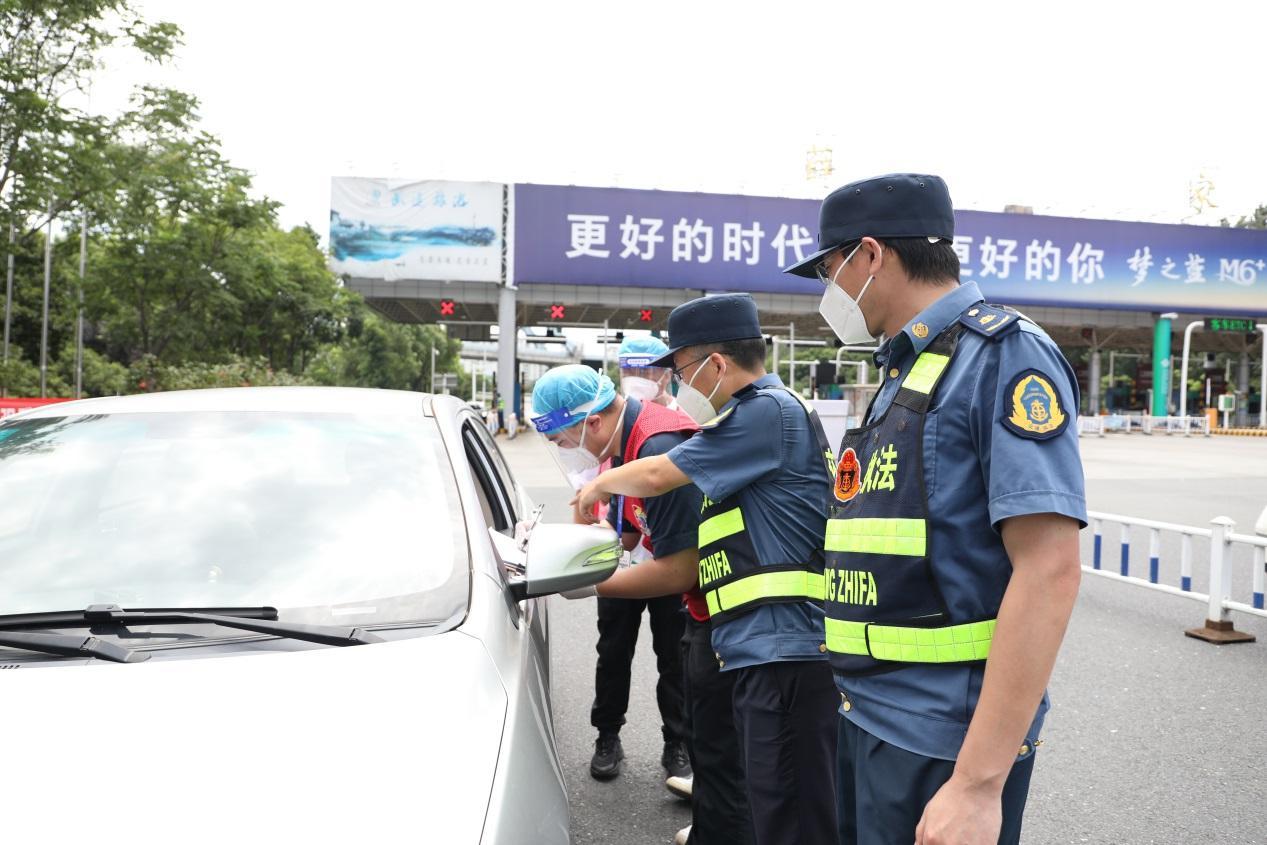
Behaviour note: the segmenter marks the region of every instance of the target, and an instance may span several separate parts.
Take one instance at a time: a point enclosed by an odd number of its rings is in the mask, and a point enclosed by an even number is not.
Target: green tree
[[[112,162],[121,172],[114,191],[99,200],[98,213],[102,219],[101,238],[94,239],[93,284],[85,294],[114,358],[130,362],[151,355],[168,364],[229,353],[247,328],[238,322],[260,298],[256,284],[276,282],[268,276],[262,232],[273,226],[273,203],[250,198],[248,174],[229,165],[219,153],[217,139],[191,128],[193,101],[161,96],[149,101],[146,112],[169,111],[168,116],[155,122],[149,143],[112,149]]]
[[[0,219],[24,221],[32,232],[45,221],[47,199],[54,196],[54,216],[74,207],[103,184],[98,160],[105,150],[104,141],[134,119],[128,112],[111,121],[71,105],[74,93],[87,91],[92,75],[100,69],[105,49],[125,44],[153,62],[166,62],[179,42],[180,30],[170,22],[147,23],[127,0],[0,0]],[[20,181],[19,190],[13,191],[15,181]]]
[[[10,361],[24,360],[34,367],[34,388],[27,387],[21,364],[0,375],[0,390],[9,395],[38,396],[43,287],[45,233],[40,231],[21,241],[15,246],[15,268],[11,322]],[[73,291],[65,284],[77,271],[77,239],[74,245],[74,255],[69,252],[70,244],[64,239],[54,244],[50,293],[49,352],[50,375],[56,370],[56,355],[68,339],[73,339],[76,308]],[[69,395],[60,392],[65,383],[51,375],[49,395]]]
[[[237,354],[265,358],[272,368],[302,373],[318,349],[341,338],[352,298],[328,269],[315,232],[304,226],[285,233],[272,224],[244,230],[230,242],[223,270],[226,287],[233,296],[230,311],[219,324],[231,328],[220,341]]]
[[[104,49],[126,45],[155,62],[170,59],[181,35],[173,24],[147,24],[127,0],[0,0],[0,220],[18,224],[11,360],[0,369],[0,391],[32,395],[38,391],[47,203],[64,228],[54,244],[48,331],[49,395],[69,395],[75,382],[75,330],[82,297],[86,323],[83,381],[87,396],[135,391],[256,384],[336,384],[427,390],[435,371],[459,373],[459,391],[469,392],[469,380],[458,364],[459,343],[437,326],[397,325],[376,315],[329,271],[315,232],[305,226],[286,231],[277,226],[274,202],[252,195],[249,175],[224,159],[218,139],[199,128],[197,99],[174,90],[138,88],[127,110],[112,116],[91,115],[70,105],[101,70]],[[80,229],[87,218],[88,272],[81,289],[78,270]]]
[[[436,350],[435,373],[459,373],[458,395],[469,395],[469,379],[462,371],[459,363],[460,341],[449,337],[440,326],[393,323],[375,314],[357,298],[352,301],[352,313],[347,322],[346,337],[338,344],[332,344],[321,351],[305,373],[317,384],[371,387],[406,390],[429,391],[431,383],[432,348]]]
[[[1267,205],[1260,205],[1248,216],[1242,216],[1234,223],[1225,218],[1220,221],[1220,226],[1227,227],[1257,229],[1267,229]]]
[[[13,348],[7,363],[0,362],[0,396],[18,396],[23,397],[38,396],[40,382],[38,365],[27,361],[20,348]]]

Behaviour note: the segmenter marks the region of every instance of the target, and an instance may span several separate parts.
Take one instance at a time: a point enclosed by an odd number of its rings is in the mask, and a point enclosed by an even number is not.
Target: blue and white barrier
[[[1211,434],[1208,419],[1201,417],[1122,415],[1078,416],[1078,430],[1080,435],[1093,435],[1103,437],[1108,432],[1117,432],[1130,433],[1136,430],[1149,435],[1156,433],[1189,435],[1197,434],[1209,437]]]
[[[1086,572],[1207,603],[1207,622],[1205,630],[1233,631],[1229,611],[1233,610],[1267,617],[1264,598],[1267,563],[1267,536],[1234,533],[1235,522],[1227,517],[1219,517],[1211,521],[1211,528],[1202,528],[1093,511],[1089,513],[1093,534],[1092,564],[1082,566]],[[1180,538],[1180,582],[1178,586],[1160,583],[1161,532],[1177,533]],[[1232,556],[1238,548],[1250,556],[1252,575],[1250,603],[1233,601]],[[1196,537],[1209,543],[1209,594],[1192,591],[1193,541]],[[1131,575],[1131,529],[1148,530],[1148,575],[1147,579]],[[1104,568],[1104,523],[1116,524],[1119,549],[1117,572]],[[1221,636],[1220,641],[1232,641]]]

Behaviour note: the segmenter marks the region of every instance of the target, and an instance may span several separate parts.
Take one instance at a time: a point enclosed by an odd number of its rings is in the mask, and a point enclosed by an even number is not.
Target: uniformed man
[[[683,685],[687,743],[693,775],[690,779],[671,775],[665,781],[671,792],[692,800],[692,825],[679,832],[674,841],[682,845],[751,845],[752,825],[733,715],[733,689],[736,673],[720,671],[711,642],[712,625],[708,605],[698,585],[698,553],[663,556],[649,564],[620,570],[597,588],[598,595],[640,599],[683,593],[687,611],[682,645]],[[626,338],[619,349],[621,393],[674,408],[678,406],[668,388],[672,366],[652,366],[667,355],[670,349],[656,337]],[[641,455],[664,454],[672,445],[666,435],[656,435],[654,447],[643,449]],[[700,496],[692,484],[668,494],[693,491],[696,496],[691,514],[693,530],[697,533]]]
[[[656,496],[692,483],[704,492],[700,525],[698,579],[711,615],[711,643],[720,670],[734,677],[733,708],[756,843],[835,843],[834,754],[836,738],[834,689],[825,657],[821,603],[823,582],[821,541],[830,486],[827,447],[817,417],[805,403],[765,369],[766,348],[753,299],[744,293],[701,298],[676,307],[669,317],[670,353],[659,364],[674,366],[680,407],[702,424],[700,432],[664,455],[640,459],[603,473],[583,488],[575,501],[578,518],[586,519],[592,505],[613,495]]]
[[[664,745],[661,762],[669,779],[690,779],[692,772],[687,751],[680,642],[684,633],[681,588],[631,598],[599,597],[597,611],[599,637],[591,722],[598,732],[589,772],[595,779],[606,780],[619,776],[624,755],[620,735],[629,702],[632,663],[644,609],[648,611],[658,674],[656,697],[661,716]],[[587,477],[605,460],[617,465],[638,455],[660,455],[686,439],[697,427],[688,417],[654,403],[619,396],[609,377],[583,365],[570,365],[553,368],[536,381],[532,396],[535,428],[547,437],[570,480]],[[607,516],[637,558],[684,559],[688,571],[694,568],[700,492],[688,487],[646,500],[627,498],[618,516]]]
[[[1087,520],[1076,426],[1078,392],[1073,371],[1054,343],[1039,327],[1015,311],[985,304],[975,283],[960,283],[952,207],[944,181],[934,176],[899,174],[851,183],[831,193],[821,205],[819,251],[787,271],[824,281],[821,315],[846,345],[883,340],[874,357],[885,378],[860,428],[847,431],[837,453],[838,469],[826,534],[826,640],[840,695],[841,713],[837,779],[843,843],[980,845],[1018,842],[1035,752],[1048,703],[1045,690],[1081,579],[1078,532]]]

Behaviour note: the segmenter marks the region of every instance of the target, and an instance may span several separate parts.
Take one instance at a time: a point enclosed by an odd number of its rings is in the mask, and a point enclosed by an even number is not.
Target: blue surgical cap
[[[660,340],[653,336],[625,338],[619,348],[618,357],[621,368],[633,368],[650,367],[656,361],[668,353],[668,347]]]
[[[608,376],[583,365],[566,365],[551,369],[536,381],[532,394],[533,422],[537,430],[544,434],[553,434],[584,420],[589,414],[601,412],[613,402],[616,396],[615,386]]]

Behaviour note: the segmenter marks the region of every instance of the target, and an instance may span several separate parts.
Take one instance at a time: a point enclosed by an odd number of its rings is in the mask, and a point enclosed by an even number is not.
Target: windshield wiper
[[[159,608],[125,609],[113,604],[89,605],[86,610],[28,614],[0,615],[0,632],[35,628],[78,627],[102,624],[133,624],[158,625],[204,623],[292,639],[336,646],[345,646],[384,642],[382,638],[360,628],[276,622],[278,611],[271,607],[235,608]]]
[[[151,655],[147,653],[138,653],[120,645],[104,641],[94,636],[82,636],[44,633],[16,632],[0,632],[0,645],[35,652],[74,657],[95,657],[113,662],[124,663],[133,663],[147,661]]]
[[[103,605],[91,605],[87,610],[58,611],[0,615],[0,630],[34,630],[61,627],[83,626],[88,620],[84,614],[100,609],[119,609],[118,605]],[[173,613],[179,614],[191,612],[257,619],[276,620],[279,612],[273,607],[187,607],[185,608],[145,608],[144,611],[158,617]],[[182,620],[171,620],[177,622]]]

